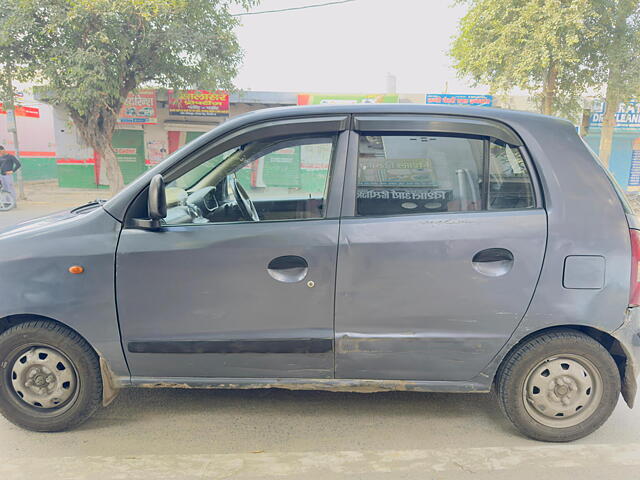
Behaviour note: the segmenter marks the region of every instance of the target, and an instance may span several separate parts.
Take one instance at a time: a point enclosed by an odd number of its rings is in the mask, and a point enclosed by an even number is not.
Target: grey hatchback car
[[[635,401],[639,350],[640,226],[617,187],[569,122],[539,115],[494,109],[405,105],[348,105],[267,109],[233,119],[185,146],[106,202],[98,202],[18,225],[0,233],[0,411],[13,423],[35,431],[57,431],[78,425],[125,387],[280,388],[367,392],[391,390],[474,393],[495,391],[504,413],[523,434],[545,441],[570,441],[591,433],[606,421],[622,395],[630,407]]]

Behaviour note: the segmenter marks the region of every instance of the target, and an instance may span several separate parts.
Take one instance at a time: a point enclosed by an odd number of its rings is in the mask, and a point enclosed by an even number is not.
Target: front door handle
[[[514,257],[512,252],[503,248],[489,248],[476,253],[473,257],[472,264],[475,270],[482,274],[494,277],[504,275],[510,271],[514,262]]]
[[[275,258],[268,263],[267,271],[271,277],[278,281],[286,283],[293,283],[302,281],[307,276],[308,270],[308,264],[306,260],[299,256],[287,255]]]

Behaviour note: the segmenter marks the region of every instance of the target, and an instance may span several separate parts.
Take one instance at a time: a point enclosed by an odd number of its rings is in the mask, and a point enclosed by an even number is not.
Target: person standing
[[[0,145],[0,180],[2,183],[4,189],[10,193],[14,201],[14,205],[17,205],[17,197],[14,184],[13,175],[21,166],[21,165],[17,158],[6,150],[4,146]]]

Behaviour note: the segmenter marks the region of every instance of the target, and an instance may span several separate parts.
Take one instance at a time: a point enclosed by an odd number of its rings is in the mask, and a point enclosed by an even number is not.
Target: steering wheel
[[[243,187],[237,180],[235,173],[227,177],[237,204],[243,217],[249,220],[256,222],[260,221],[260,219],[254,204]]]

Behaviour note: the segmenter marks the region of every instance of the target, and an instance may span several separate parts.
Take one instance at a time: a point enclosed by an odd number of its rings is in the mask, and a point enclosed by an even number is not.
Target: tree
[[[592,0],[596,14],[588,22],[589,29],[595,33],[595,44],[587,66],[595,72],[597,80],[606,85],[605,96],[606,106],[601,133],[599,157],[603,164],[608,167],[612,148],[613,136],[616,120],[615,115],[619,105],[635,98],[640,94],[640,18],[640,6],[638,0]]]
[[[112,144],[112,138],[120,109],[128,94],[142,85],[153,85],[174,88],[229,88],[241,59],[241,51],[233,30],[238,23],[229,10],[234,6],[249,8],[256,0],[5,0],[0,12],[0,48],[13,52],[12,67],[22,77],[39,83],[43,99],[66,109],[86,144],[95,150],[105,162],[107,178],[113,192],[123,188],[123,179]]]
[[[460,33],[454,41],[450,53],[460,76],[470,76],[476,83],[489,84],[493,90],[506,91],[516,87],[533,93],[539,103],[541,112],[550,115],[556,113],[575,114],[579,107],[579,101],[586,88],[594,83],[593,73],[587,68],[582,54],[586,50],[583,46],[592,40],[594,33],[587,27],[585,19],[594,14],[591,0],[460,0],[469,5],[469,10],[460,22]]]
[[[26,38],[24,31],[36,31],[41,26],[36,24],[36,19],[25,14],[22,1],[8,1],[0,10],[0,103],[11,106],[15,100],[12,80],[25,81],[30,77],[27,66],[36,62],[33,53],[41,49],[42,45],[38,43],[39,38]],[[25,42],[29,43],[29,49],[22,48]]]

